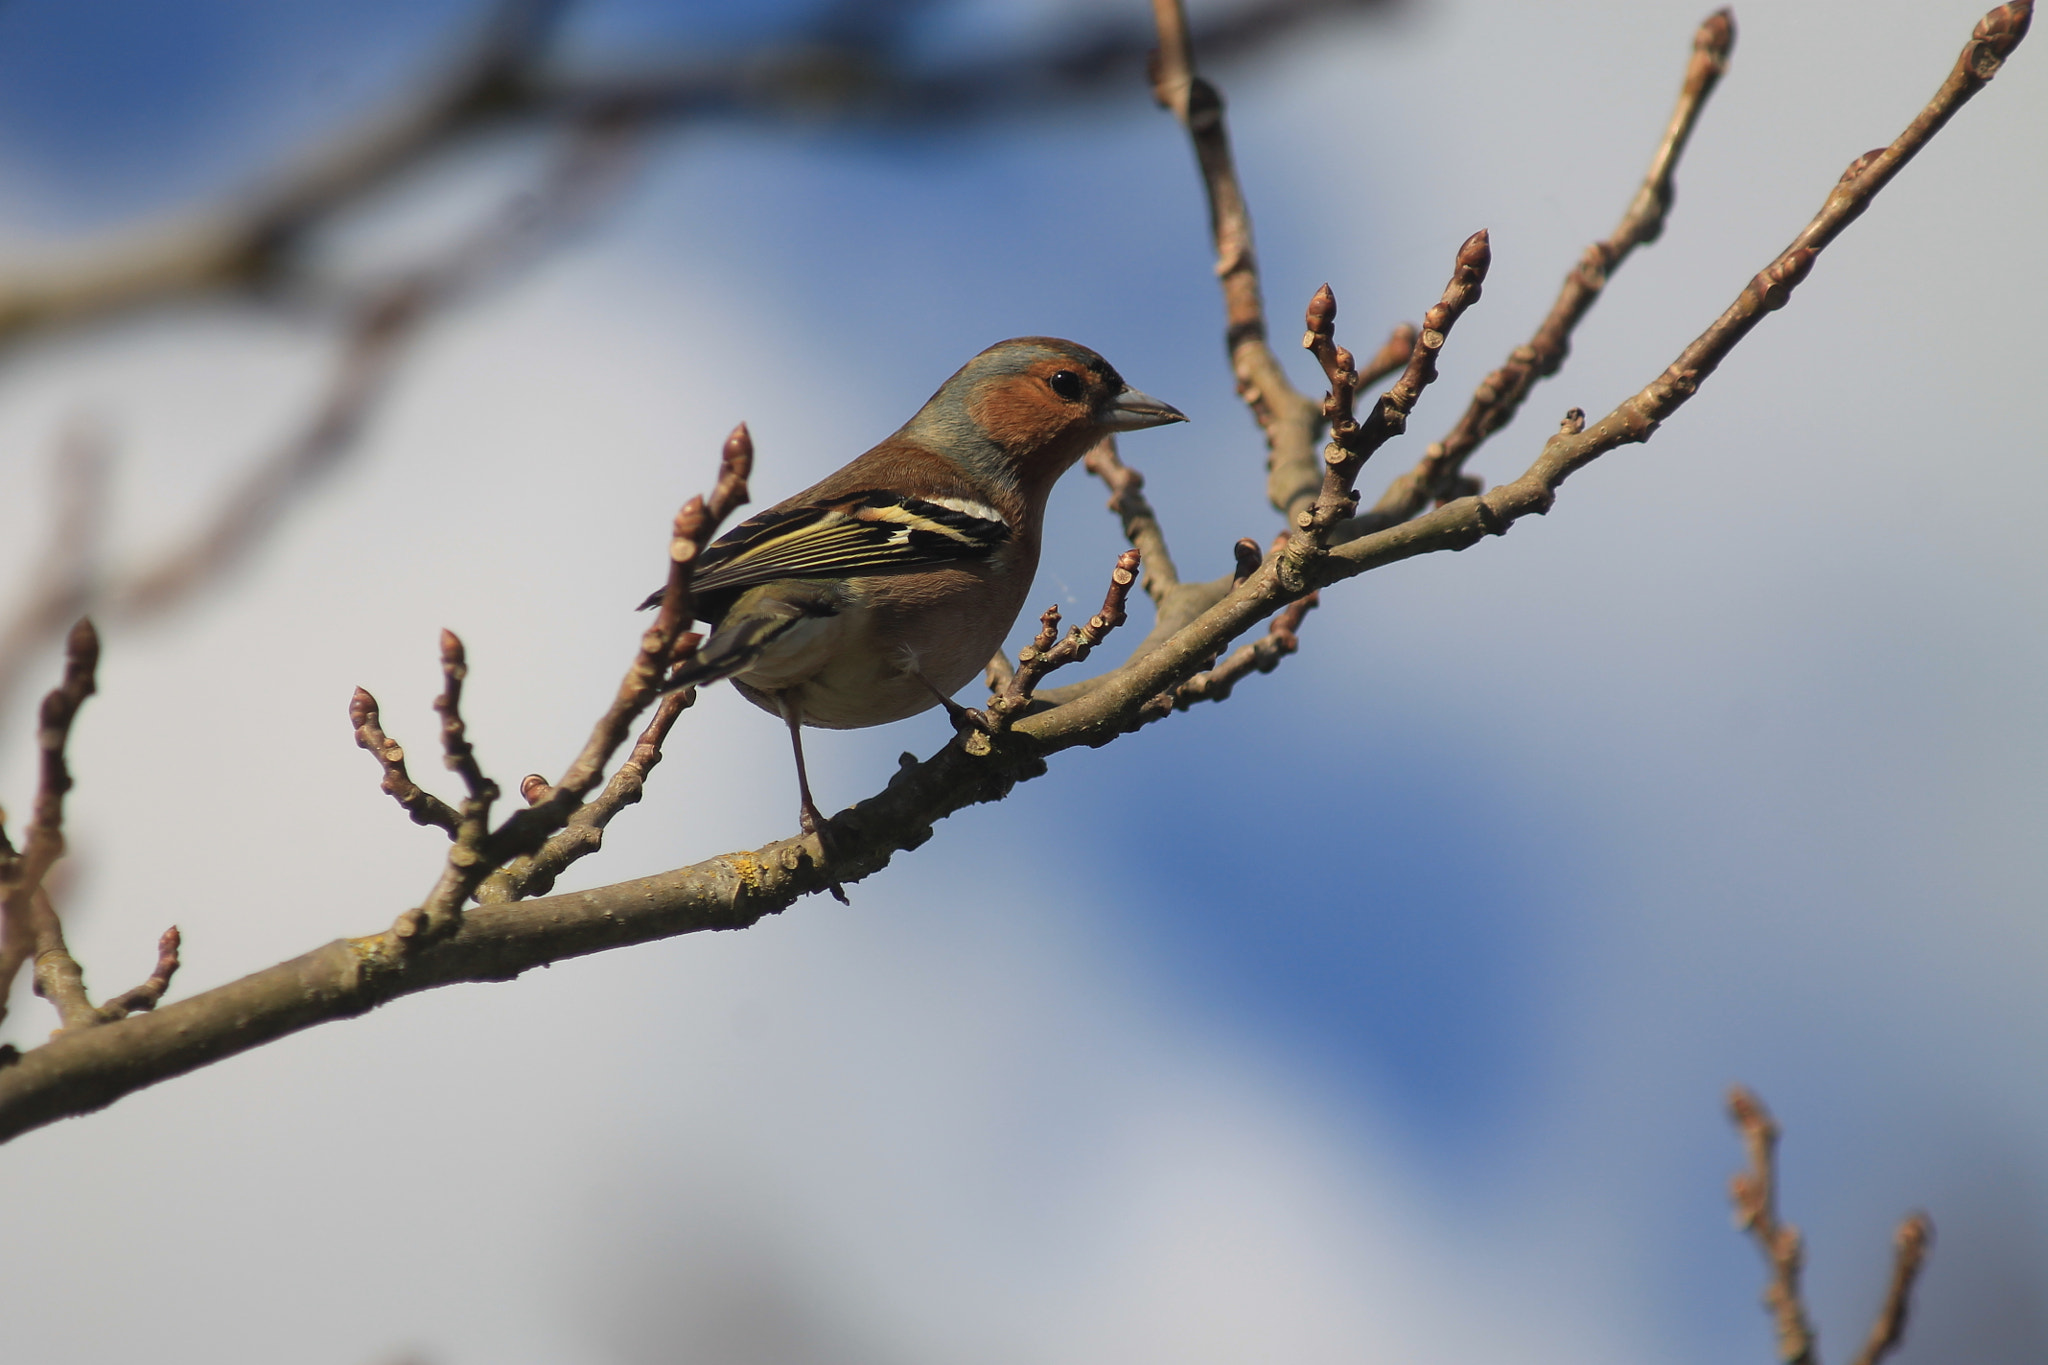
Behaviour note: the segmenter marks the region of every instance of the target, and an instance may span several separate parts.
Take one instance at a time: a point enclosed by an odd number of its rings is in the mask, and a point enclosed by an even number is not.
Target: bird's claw
[[[941,698],[956,733],[974,732],[991,737],[997,729],[994,720],[985,710],[966,707],[948,698]]]
[[[827,820],[806,793],[800,808],[800,824],[803,834],[818,838],[822,863],[828,864],[834,860],[826,831]],[[835,879],[829,883],[827,889],[843,905],[850,905],[850,900],[842,884]]]

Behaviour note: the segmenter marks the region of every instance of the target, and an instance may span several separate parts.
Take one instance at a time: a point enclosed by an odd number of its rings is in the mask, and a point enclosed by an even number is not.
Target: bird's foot
[[[834,859],[827,831],[827,820],[806,793],[803,798],[800,810],[800,823],[803,833],[818,838],[822,864],[830,864]],[[835,899],[844,905],[850,905],[850,900],[842,884],[833,879],[828,885],[828,889]]]
[[[994,719],[984,710],[966,707],[946,697],[941,697],[941,701],[956,732],[964,734],[972,732],[986,736],[993,735],[996,729]]]

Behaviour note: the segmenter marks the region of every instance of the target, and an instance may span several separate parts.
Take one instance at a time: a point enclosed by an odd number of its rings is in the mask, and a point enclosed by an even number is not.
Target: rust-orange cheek
[[[994,384],[976,394],[968,403],[968,414],[979,428],[1022,462],[1038,449],[1054,444],[1069,433],[1076,424],[1072,409],[1059,402],[1034,381]]]

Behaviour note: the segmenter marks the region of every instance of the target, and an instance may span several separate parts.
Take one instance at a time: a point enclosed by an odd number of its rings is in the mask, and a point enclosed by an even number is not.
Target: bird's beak
[[[1126,386],[1108,406],[1103,425],[1112,431],[1133,431],[1188,420],[1184,414],[1170,405]]]

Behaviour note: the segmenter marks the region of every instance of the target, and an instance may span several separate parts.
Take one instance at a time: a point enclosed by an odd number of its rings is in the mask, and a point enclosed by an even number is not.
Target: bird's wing
[[[866,573],[985,558],[1009,540],[1012,530],[997,509],[971,499],[928,500],[888,491],[865,491],[830,503],[778,507],[743,522],[708,548],[700,559],[691,586],[699,593],[728,591],[778,579]]]

